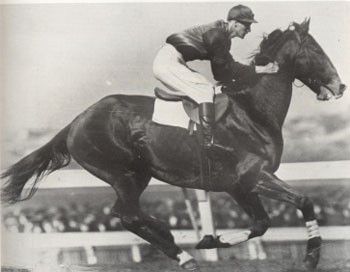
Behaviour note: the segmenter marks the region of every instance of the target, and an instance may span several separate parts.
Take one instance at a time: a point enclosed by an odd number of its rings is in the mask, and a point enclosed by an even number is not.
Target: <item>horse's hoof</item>
[[[188,261],[181,265],[181,268],[187,271],[200,272],[200,268],[198,264],[195,259],[192,259]]]
[[[320,248],[317,248],[307,253],[306,257],[305,255],[304,264],[307,269],[312,269],[316,268],[317,265],[319,260],[320,254]]]
[[[227,248],[231,246],[230,244],[226,243],[222,243],[219,239],[220,236],[216,237],[216,238],[211,235],[205,235],[202,239],[196,246],[195,248],[198,249],[204,249],[223,248]]]
[[[320,254],[322,241],[321,237],[315,237],[308,240],[307,251],[304,261],[304,264],[307,269],[312,269],[316,268],[317,265],[320,257]]]

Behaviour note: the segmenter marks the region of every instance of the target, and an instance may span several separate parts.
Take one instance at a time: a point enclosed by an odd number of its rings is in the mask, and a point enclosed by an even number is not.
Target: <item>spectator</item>
[[[43,207],[39,209],[35,208],[16,208],[3,212],[3,219],[4,225],[10,232],[32,232],[36,233],[47,232],[61,232],[114,231],[123,229],[119,218],[112,215],[111,208],[113,203],[104,203],[99,206],[91,206],[87,204],[71,203],[66,206],[53,206]],[[350,199],[348,191],[336,188],[333,190],[324,190],[313,198],[315,205],[315,212],[320,225],[350,225]],[[173,229],[191,229],[192,225],[183,200],[164,197],[145,201],[142,205],[144,212],[153,216],[169,225]],[[221,194],[213,194],[212,198],[214,218],[216,227],[222,229],[245,228],[251,225],[250,219],[246,213],[228,196]],[[299,226],[303,225],[302,214],[292,206],[284,203],[264,200],[263,204],[271,219],[273,227],[292,226]],[[198,210],[194,212],[197,222],[200,222]],[[308,195],[312,195],[312,188]]]

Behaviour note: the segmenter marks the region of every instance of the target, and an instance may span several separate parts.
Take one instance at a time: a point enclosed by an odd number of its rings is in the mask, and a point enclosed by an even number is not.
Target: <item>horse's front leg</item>
[[[196,247],[198,249],[221,248],[227,248],[238,244],[246,241],[250,239],[255,237],[262,236],[267,230],[270,226],[270,220],[261,202],[261,201],[256,193],[247,193],[243,191],[240,187],[236,187],[235,189],[230,192],[230,194],[240,206],[249,216],[253,220],[252,224],[250,228],[243,231],[226,233],[219,235],[216,237],[209,235],[204,236],[202,240],[198,244]]]
[[[230,241],[230,236],[228,233],[226,238],[224,234],[222,237],[222,241],[227,240],[232,246],[240,242],[243,242],[249,239],[263,235],[271,225],[270,219],[263,206],[259,197],[256,193],[245,193],[239,186],[233,190],[230,194],[244,211],[247,213],[252,220],[252,224],[247,232],[249,234],[245,240],[241,241]]]
[[[225,233],[216,237],[209,235],[204,236],[202,240],[197,244],[196,249],[225,248],[247,241],[247,240],[258,236],[262,236],[270,226],[270,220],[257,194],[249,191],[256,185],[258,174],[262,168],[263,162],[260,158],[253,154],[248,154],[236,165],[236,177],[234,181],[232,181],[232,185],[227,188],[227,192],[231,195],[240,206],[250,217],[253,221],[252,226],[247,230],[240,232]]]
[[[320,251],[322,240],[320,234],[319,229],[316,218],[312,201],[307,197],[298,192],[293,188],[286,183],[281,180],[274,175],[264,171],[262,171],[259,176],[259,182],[252,191],[255,192],[266,197],[273,199],[278,200],[292,204],[302,212],[306,224],[308,235],[307,249],[306,256],[304,260],[305,264],[308,268],[315,268],[318,263],[320,255]]]

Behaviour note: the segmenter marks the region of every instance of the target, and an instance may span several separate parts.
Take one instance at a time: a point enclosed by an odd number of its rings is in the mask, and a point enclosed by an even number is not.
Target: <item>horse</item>
[[[212,167],[212,182],[209,186],[200,181],[200,161],[198,155],[199,144],[196,137],[183,128],[158,124],[151,120],[155,98],[150,96],[134,95],[113,95],[105,97],[85,110],[48,142],[10,167],[1,176],[6,180],[2,189],[2,201],[10,204],[30,198],[34,195],[39,181],[46,175],[69,164],[71,157],[86,170],[108,184],[114,189],[117,198],[113,208],[113,216],[120,218],[123,227],[139,236],[179,263],[182,268],[191,271],[199,271],[199,266],[194,258],[175,244],[174,238],[166,224],[142,212],[139,201],[140,196],[153,177],[169,184],[181,187],[228,193],[251,218],[252,224],[250,228],[239,234],[226,234],[216,237],[207,235],[198,243],[197,248],[228,247],[255,237],[262,236],[271,225],[269,217],[262,204],[260,196],[292,204],[301,211],[309,237],[308,237],[304,262],[308,268],[316,267],[319,259],[322,241],[318,228],[312,200],[297,191],[274,174],[280,164],[283,147],[282,127],[291,101],[293,80],[299,79],[314,92],[319,100],[327,101],[331,98],[340,98],[346,88],[332,63],[321,47],[309,33],[310,19],[306,19],[301,23],[292,22],[285,30],[276,29],[263,39],[252,61],[257,65],[272,61],[278,61],[280,69],[278,73],[261,75],[256,82],[252,82],[239,91],[230,89],[229,83],[223,90],[229,101],[227,110],[223,116],[216,124],[214,133],[217,141],[225,146],[232,148],[233,152],[216,152]],[[34,180],[26,197],[21,196],[24,186],[29,180]]]

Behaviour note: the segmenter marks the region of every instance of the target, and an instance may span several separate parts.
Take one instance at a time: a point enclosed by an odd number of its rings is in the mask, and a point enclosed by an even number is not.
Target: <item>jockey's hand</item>
[[[275,61],[276,62],[271,62],[264,66],[255,66],[256,73],[259,73],[264,74],[262,73],[268,74],[277,73],[279,69],[279,66],[277,62]]]

